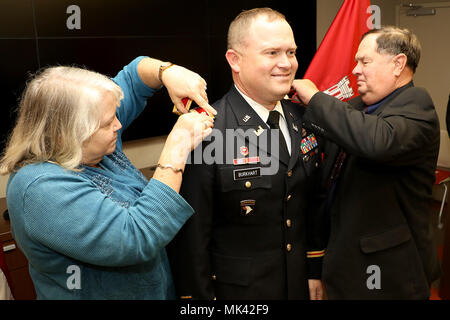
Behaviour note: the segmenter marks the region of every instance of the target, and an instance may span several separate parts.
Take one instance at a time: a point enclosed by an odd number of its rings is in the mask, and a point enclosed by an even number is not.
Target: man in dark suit
[[[319,195],[316,189],[319,171],[322,162],[319,142],[312,133],[303,128],[302,121],[303,110],[284,98],[289,93],[298,65],[296,58],[296,46],[292,30],[282,14],[268,8],[243,11],[230,25],[226,58],[231,68],[234,84],[228,93],[213,105],[218,112],[210,142],[193,151],[190,165],[185,170],[181,193],[196,211],[168,248],[177,292],[181,298],[206,299],[322,299],[321,260],[324,253],[325,233],[321,229],[324,225],[312,206],[321,203],[311,201]]]
[[[336,164],[341,170],[330,195],[331,232],[323,267],[323,280],[329,299],[425,299],[429,297],[431,283],[439,277],[440,268],[436,253],[429,214],[439,146],[439,123],[432,100],[425,89],[414,87],[412,79],[419,61],[421,48],[416,36],[408,30],[391,27],[384,27],[379,30],[371,30],[363,36],[355,58],[358,63],[352,72],[357,78],[359,96],[346,103],[318,91],[310,80],[295,80],[294,86],[302,102],[307,105],[305,115],[323,135],[342,147],[339,159]]]

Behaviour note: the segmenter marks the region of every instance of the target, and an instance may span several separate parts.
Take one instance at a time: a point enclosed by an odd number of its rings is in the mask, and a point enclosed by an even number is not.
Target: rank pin
[[[260,136],[264,131],[264,130],[260,125],[257,130],[254,130],[254,133],[258,136]]]

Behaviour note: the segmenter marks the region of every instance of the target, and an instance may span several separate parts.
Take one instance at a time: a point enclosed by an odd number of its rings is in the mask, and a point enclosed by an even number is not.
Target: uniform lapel
[[[233,85],[228,94],[228,103],[233,112],[239,127],[233,129],[242,129],[246,134],[250,129],[250,135],[255,135],[255,139],[250,139],[249,143],[255,145],[256,141],[256,147],[268,155],[271,155],[270,148],[271,142],[270,140],[269,127],[258,115],[253,109],[237,91]],[[242,135],[242,132],[237,131],[237,135]],[[279,157],[276,158],[280,161]]]
[[[301,119],[301,111],[298,106],[293,106],[292,103],[283,100],[282,105],[284,114],[291,139],[291,155],[288,167],[288,170],[292,169],[296,163],[299,158],[301,139],[302,126]]]

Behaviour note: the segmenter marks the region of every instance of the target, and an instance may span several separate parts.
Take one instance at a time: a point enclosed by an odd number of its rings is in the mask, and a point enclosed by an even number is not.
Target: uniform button
[[[212,280],[216,280],[216,275],[212,275]]]
[[[292,169],[291,171],[290,169],[287,174],[289,178],[290,177],[291,177],[293,173]]]
[[[318,169],[319,164],[317,161],[315,164],[316,169],[317,167]]]
[[[287,219],[286,221],[286,225],[289,229],[291,227],[292,223],[290,219]]]
[[[286,249],[289,253],[292,249],[292,245],[291,244],[287,244],[286,247]]]
[[[245,187],[248,188],[252,187],[250,186],[252,185],[250,181],[246,181],[245,183]]]
[[[286,199],[288,201],[291,199],[292,195],[289,194]]]

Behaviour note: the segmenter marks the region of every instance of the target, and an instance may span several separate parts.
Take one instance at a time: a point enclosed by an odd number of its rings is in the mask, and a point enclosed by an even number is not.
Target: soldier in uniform
[[[226,58],[232,70],[234,84],[226,95],[212,106],[218,111],[210,140],[192,152],[190,165],[186,166],[181,193],[196,211],[169,246],[169,252],[177,293],[180,298],[205,299],[322,299],[321,264],[326,238],[323,222],[314,205],[319,203],[319,170],[322,164],[321,142],[303,126],[302,117],[304,110],[284,98],[289,91],[297,69],[296,46],[292,30],[282,14],[268,8],[243,11],[230,25]]]

